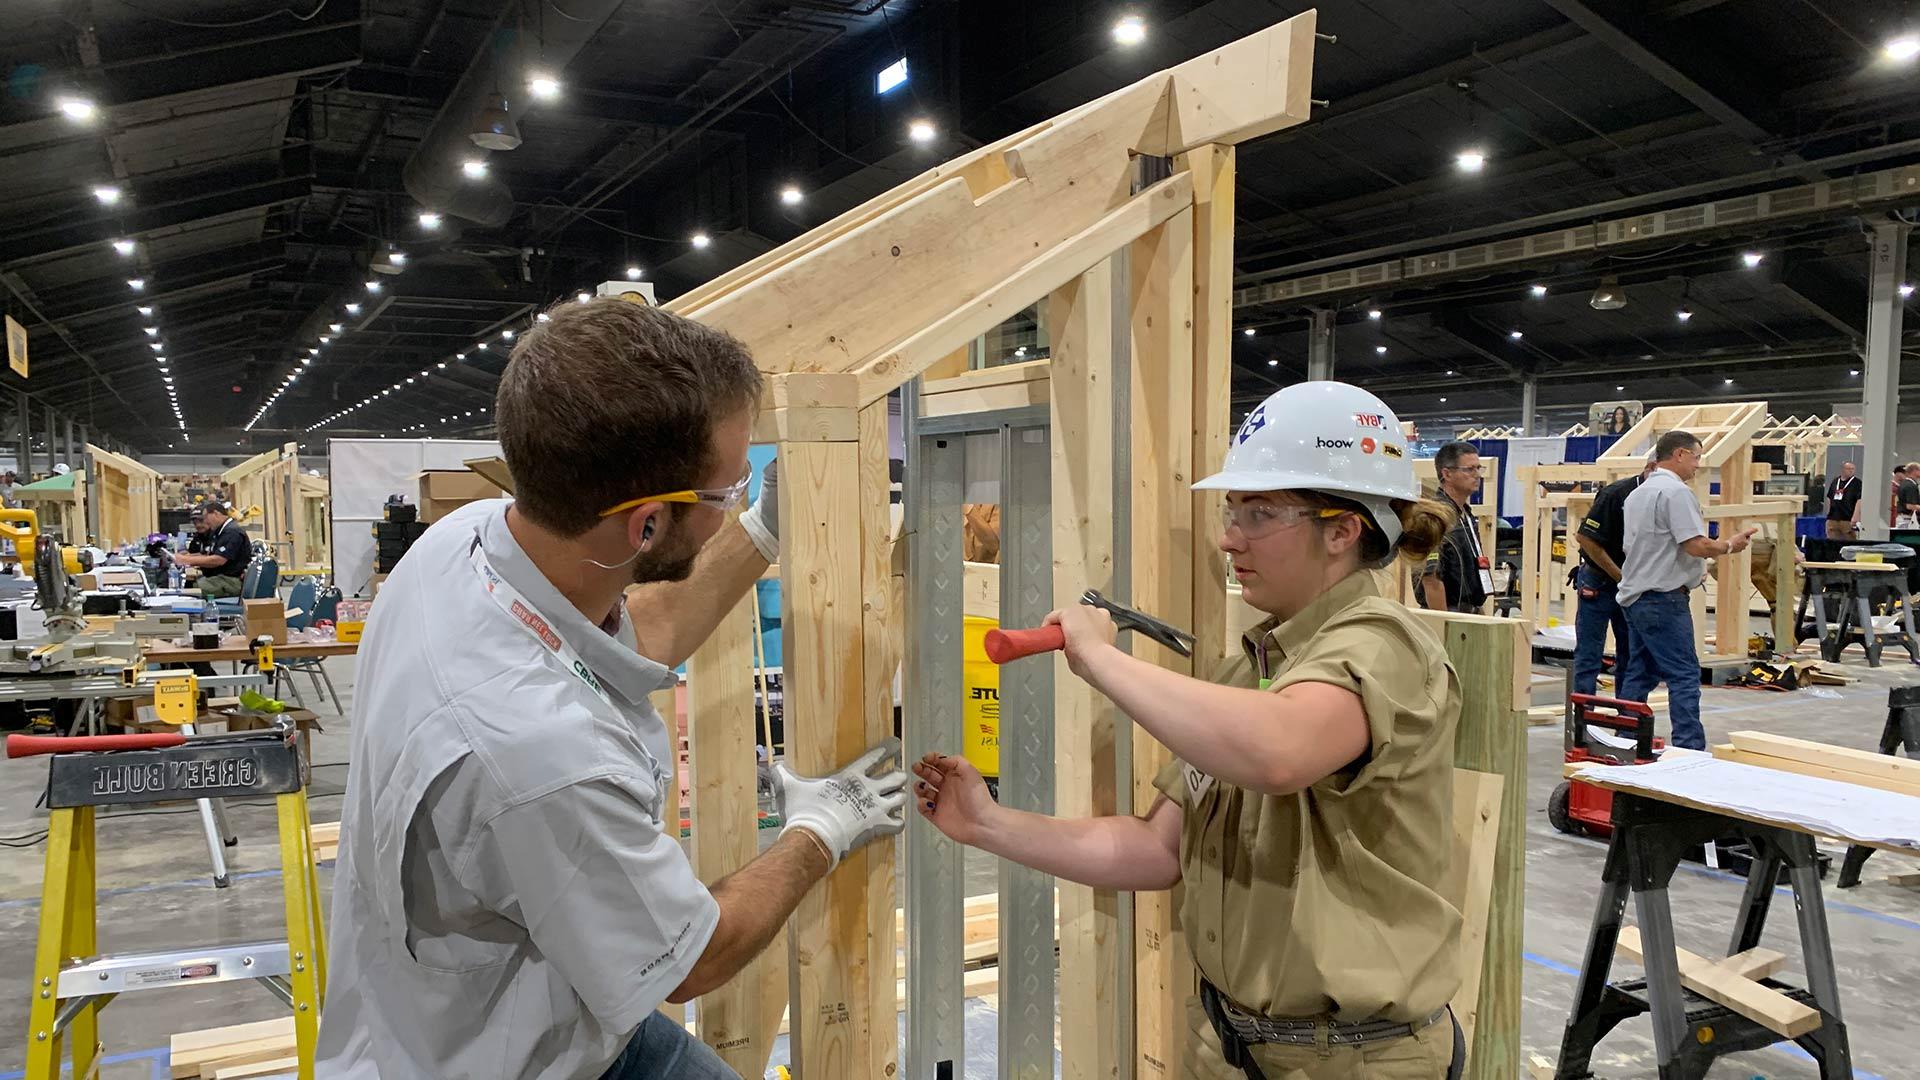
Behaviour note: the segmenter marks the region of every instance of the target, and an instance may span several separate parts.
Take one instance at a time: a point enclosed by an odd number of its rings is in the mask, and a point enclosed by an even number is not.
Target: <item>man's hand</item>
[[[755,547],[769,564],[778,563],[779,553],[777,459],[768,463],[762,473],[762,486],[760,496],[741,516],[739,520]]]
[[[917,808],[941,833],[960,844],[974,846],[978,841],[991,815],[999,809],[989,793],[986,783],[975,766],[964,758],[936,753],[927,753],[912,769],[920,779],[915,786]]]
[[[1042,625],[1059,625],[1064,634],[1064,650],[1070,669],[1083,679],[1087,678],[1087,663],[1094,654],[1114,644],[1117,632],[1110,613],[1104,609],[1084,604],[1077,604],[1048,613]]]
[[[898,739],[888,739],[836,774],[821,779],[796,776],[782,762],[773,769],[776,798],[784,824],[782,834],[802,828],[820,841],[832,865],[836,865],[853,851],[876,838],[894,835],[903,830],[908,778],[905,772],[893,763],[875,776],[874,768],[897,757],[900,749]]]
[[[1746,549],[1750,544],[1752,538],[1758,531],[1757,527],[1751,527],[1728,538],[1728,555],[1735,554]]]

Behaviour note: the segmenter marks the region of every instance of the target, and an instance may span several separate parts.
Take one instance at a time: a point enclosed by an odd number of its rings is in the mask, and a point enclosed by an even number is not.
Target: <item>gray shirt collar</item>
[[[672,670],[640,654],[623,604],[616,605],[617,629],[611,633],[587,619],[549,581],[515,540],[508,526],[504,506],[501,512],[487,516],[480,530],[481,546],[494,569],[539,611],[555,632],[582,657],[597,678],[631,704],[643,704],[650,693],[675,685],[678,679]]]

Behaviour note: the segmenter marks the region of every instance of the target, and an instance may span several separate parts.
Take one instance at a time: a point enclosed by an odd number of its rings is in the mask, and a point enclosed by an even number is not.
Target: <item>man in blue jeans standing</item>
[[[1574,536],[1582,553],[1577,582],[1579,597],[1575,622],[1576,642],[1573,664],[1573,693],[1595,694],[1603,660],[1608,629],[1612,628],[1615,644],[1615,689],[1617,694],[1626,685],[1626,674],[1631,663],[1631,634],[1625,613],[1618,605],[1616,592],[1624,563],[1624,502],[1656,465],[1651,454],[1640,474],[1611,482],[1599,491]]]
[[[1655,447],[1656,468],[1624,502],[1624,573],[1617,590],[1618,603],[1626,610],[1632,644],[1632,660],[1619,691],[1622,698],[1642,702],[1659,681],[1668,685],[1672,745],[1698,750],[1708,748],[1699,717],[1700,669],[1694,642],[1689,593],[1704,580],[1706,558],[1727,556],[1745,549],[1757,530],[1750,528],[1729,538],[1709,539],[1698,501],[1688,486],[1699,470],[1701,441],[1690,433],[1676,429],[1661,436]]]

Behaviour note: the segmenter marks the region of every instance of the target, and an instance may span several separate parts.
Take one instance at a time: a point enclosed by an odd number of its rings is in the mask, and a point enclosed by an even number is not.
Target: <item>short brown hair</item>
[[[1699,451],[1702,446],[1701,439],[1686,430],[1674,429],[1662,434],[1655,445],[1656,461],[1666,461],[1671,459],[1681,450]]]
[[[696,487],[708,469],[713,429],[720,420],[757,405],[762,379],[745,346],[727,333],[647,305],[603,297],[586,303],[560,303],[521,337],[501,377],[496,400],[497,431],[515,486],[517,509],[535,523],[566,536],[578,536],[597,524],[601,510],[632,498]]]

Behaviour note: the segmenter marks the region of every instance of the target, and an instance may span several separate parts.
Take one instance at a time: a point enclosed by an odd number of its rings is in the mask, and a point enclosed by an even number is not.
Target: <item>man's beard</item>
[[[679,530],[674,530],[673,535],[684,537],[674,548],[639,553],[633,565],[633,584],[645,584],[657,582],[677,582],[686,580],[690,575],[700,550],[699,546],[686,542],[685,534]]]

